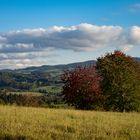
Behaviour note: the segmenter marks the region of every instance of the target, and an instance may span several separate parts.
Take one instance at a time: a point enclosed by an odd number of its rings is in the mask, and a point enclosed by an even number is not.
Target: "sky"
[[[90,60],[94,60],[108,52],[112,52],[115,50],[121,50],[125,53],[134,57],[140,57],[140,0],[0,0],[0,69],[15,69],[33,66],[49,65],[62,64],[85,61]]]

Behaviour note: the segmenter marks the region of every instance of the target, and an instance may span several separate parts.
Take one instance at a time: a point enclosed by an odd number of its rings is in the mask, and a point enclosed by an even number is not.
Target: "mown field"
[[[65,109],[53,109],[25,107],[5,106],[0,106],[0,140],[57,140],[140,140],[140,113],[124,113],[104,112],[88,111],[84,111]]]

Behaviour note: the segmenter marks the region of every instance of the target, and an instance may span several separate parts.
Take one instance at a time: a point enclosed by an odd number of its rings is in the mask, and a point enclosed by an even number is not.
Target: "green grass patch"
[[[52,85],[48,86],[40,87],[32,90],[36,91],[39,92],[39,91],[43,91],[43,90],[47,92],[48,93],[61,93],[62,91],[62,85]]]

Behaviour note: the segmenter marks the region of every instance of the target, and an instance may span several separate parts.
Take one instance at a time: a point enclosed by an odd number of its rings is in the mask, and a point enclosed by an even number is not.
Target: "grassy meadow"
[[[38,108],[27,107],[5,106],[0,106],[0,140],[57,140],[140,140],[140,114],[131,112],[132,113],[125,113],[107,112],[85,111],[76,110],[68,109],[60,109]]]

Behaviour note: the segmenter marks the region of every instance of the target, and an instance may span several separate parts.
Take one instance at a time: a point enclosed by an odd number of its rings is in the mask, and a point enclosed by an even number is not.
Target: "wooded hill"
[[[88,61],[84,62],[67,64],[60,65],[56,65],[50,66],[52,65],[46,65],[38,67],[29,67],[22,69],[11,70],[9,69],[0,70],[0,89],[3,90],[5,89],[9,91],[23,91],[32,90],[40,87],[49,86],[61,86],[62,84],[62,82],[60,76],[63,72],[64,70],[69,69],[69,70],[72,69],[76,68],[78,66],[88,66],[96,63],[96,61],[92,60],[93,61]]]
[[[22,69],[11,70],[9,69],[0,70],[0,90],[5,90],[5,89],[9,91],[27,91],[37,89],[46,86],[52,86],[61,87],[63,83],[62,82],[60,78],[60,76],[63,72],[64,70],[68,69],[70,70],[75,68],[79,66],[88,66],[93,64],[97,64],[95,60],[90,60],[92,61],[88,61],[76,63],[67,64],[59,65],[45,65],[38,67],[29,67]],[[136,60],[140,62],[140,58],[135,58]]]

